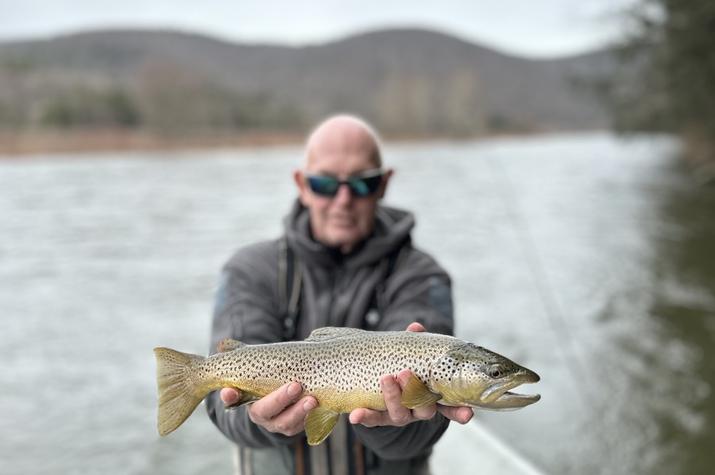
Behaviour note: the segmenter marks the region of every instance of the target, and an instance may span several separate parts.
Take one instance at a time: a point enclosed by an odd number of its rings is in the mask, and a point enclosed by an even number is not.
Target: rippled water
[[[416,243],[436,256],[454,276],[458,334],[514,358],[541,373],[539,404],[513,413],[478,413],[475,418],[548,473],[625,473],[706,474],[715,461],[714,408],[715,357],[715,189],[696,186],[675,159],[676,146],[666,139],[617,140],[606,133],[464,143],[441,142],[387,147],[387,160],[397,170],[386,202],[414,210],[417,216]],[[154,345],[164,345],[199,353],[207,350],[212,295],[220,265],[237,246],[277,235],[294,194],[289,174],[301,156],[299,148],[104,155],[99,160],[72,156],[0,161],[0,348],[4,364],[0,376],[1,473],[225,473],[230,466],[229,445],[200,411],[171,437],[159,439],[155,432]]]

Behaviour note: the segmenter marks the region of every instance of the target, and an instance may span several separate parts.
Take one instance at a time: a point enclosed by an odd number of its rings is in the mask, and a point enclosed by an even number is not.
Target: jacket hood
[[[336,248],[327,246],[315,240],[312,236],[309,219],[309,212],[297,199],[284,222],[287,243],[295,253],[302,261],[325,267],[343,265],[347,267],[357,267],[374,263],[378,261],[400,247],[404,242],[410,239],[410,233],[416,223],[412,213],[399,209],[378,205],[375,218],[375,228],[370,236],[356,247],[354,251],[348,254],[343,254]]]

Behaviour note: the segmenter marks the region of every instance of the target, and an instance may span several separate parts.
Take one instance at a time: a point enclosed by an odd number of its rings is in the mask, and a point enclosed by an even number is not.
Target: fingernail
[[[299,384],[294,382],[288,386],[287,391],[288,396],[293,397],[299,394],[301,390],[301,388]]]
[[[397,379],[400,384],[401,382],[404,386],[410,379],[413,373],[409,370],[403,370],[398,374]]]
[[[308,399],[303,403],[303,407],[305,411],[309,411],[317,407],[316,402],[312,399]]]

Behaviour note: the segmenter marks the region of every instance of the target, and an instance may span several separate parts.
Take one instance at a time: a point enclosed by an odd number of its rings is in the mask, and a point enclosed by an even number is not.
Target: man
[[[383,170],[378,138],[369,125],[353,116],[335,116],[321,123],[308,138],[304,168],[293,173],[300,198],[285,221],[285,234],[281,239],[255,244],[239,250],[226,264],[216,302],[212,334],[212,348],[225,337],[253,344],[304,338],[316,327],[343,326],[380,330],[402,330],[453,333],[451,289],[448,275],[431,257],[411,246],[410,232],[415,223],[411,213],[378,205],[392,176],[392,170]],[[238,471],[244,474],[313,473],[338,474],[427,474],[430,449],[446,429],[450,419],[465,423],[473,416],[470,408],[434,406],[409,411],[400,404],[401,391],[410,375],[409,369],[395,375],[385,375],[379,380],[388,410],[357,409],[344,418],[324,444],[309,448],[305,445],[304,424],[306,414],[319,403],[311,396],[303,395],[299,382],[288,383],[255,403],[230,410],[224,409],[240,402],[240,392],[228,387],[207,397],[206,402],[210,418],[227,437],[238,444]]]

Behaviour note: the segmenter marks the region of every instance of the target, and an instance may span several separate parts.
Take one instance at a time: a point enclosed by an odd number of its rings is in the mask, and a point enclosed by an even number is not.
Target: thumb
[[[223,388],[220,392],[220,397],[225,406],[231,406],[237,404],[240,400],[240,391],[236,389],[232,388]]]
[[[426,331],[425,327],[420,323],[418,322],[412,322],[407,326],[406,331],[415,332],[422,332]]]

